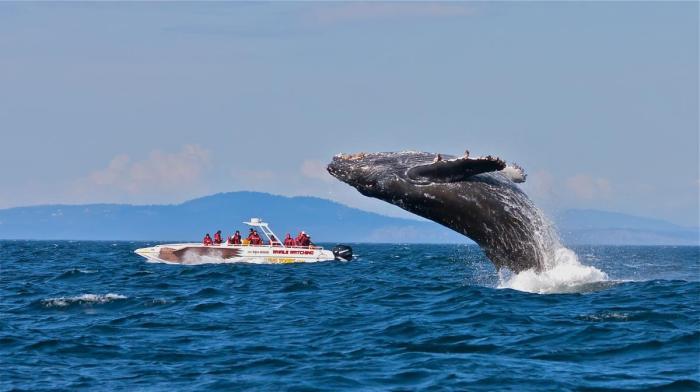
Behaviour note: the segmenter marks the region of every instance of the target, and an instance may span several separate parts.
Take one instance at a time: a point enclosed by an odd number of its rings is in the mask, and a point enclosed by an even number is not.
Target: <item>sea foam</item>
[[[517,274],[500,274],[498,288],[508,288],[526,292],[542,294],[579,292],[589,290],[592,285],[608,281],[608,274],[594,267],[581,264],[575,252],[562,246],[554,250],[553,258],[540,273],[532,269],[523,271]]]
[[[125,299],[128,297],[118,294],[108,293],[103,295],[95,294],[84,294],[72,297],[64,297],[50,298],[42,301],[42,304],[46,307],[64,307],[76,304],[81,304],[85,305],[94,304],[102,304],[117,300]]]

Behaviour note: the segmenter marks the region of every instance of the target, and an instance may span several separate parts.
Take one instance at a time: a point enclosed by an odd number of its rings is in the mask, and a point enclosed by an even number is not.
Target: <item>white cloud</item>
[[[184,145],[180,151],[171,153],[158,150],[153,150],[145,160],[135,161],[125,154],[117,155],[111,160],[106,168],[91,172],[81,183],[86,186],[134,195],[178,190],[199,183],[210,164],[210,155],[208,151],[197,145]]]
[[[609,197],[612,192],[612,187],[610,181],[604,178],[598,178],[583,174],[580,174],[566,179],[566,183],[567,189],[571,191],[577,198],[585,200],[591,200],[605,198]]]
[[[334,178],[326,171],[326,166],[323,162],[315,160],[303,160],[300,170],[302,175],[307,178],[321,180],[327,182],[333,182]]]

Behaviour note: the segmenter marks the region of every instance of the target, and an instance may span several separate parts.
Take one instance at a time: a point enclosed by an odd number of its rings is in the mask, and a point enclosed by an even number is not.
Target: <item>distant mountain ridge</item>
[[[288,232],[295,234],[301,230],[309,231],[313,240],[319,242],[385,242],[466,243],[470,241],[457,233],[431,222],[389,217],[348,207],[332,201],[314,197],[288,197],[255,192],[231,192],[202,197],[174,205],[131,205],[117,204],[53,205],[13,208],[0,210],[0,239],[64,239],[87,240],[200,240],[206,232],[214,233],[219,228],[226,234],[231,234],[233,230],[247,231],[247,226],[241,223],[253,217],[259,217],[270,223],[279,237]]]
[[[469,239],[433,222],[389,217],[349,207],[329,200],[313,197],[288,197],[256,192],[231,192],[206,196],[174,205],[133,205],[117,204],[49,205],[0,209],[0,239],[144,240],[161,241],[187,240],[199,241],[204,234],[220,229],[226,234],[247,228],[241,223],[253,217],[260,217],[268,221],[279,236],[304,230],[310,233],[314,241],[321,242],[451,243],[472,243]],[[596,210],[568,210],[555,217],[564,242],[568,244],[699,245],[700,241],[697,228],[685,228],[664,221]]]
[[[595,210],[573,209],[559,214],[556,219],[560,234],[565,243],[574,244],[640,245],[660,244],[658,245],[700,245],[700,229],[680,226],[658,219],[634,216],[620,213]]]

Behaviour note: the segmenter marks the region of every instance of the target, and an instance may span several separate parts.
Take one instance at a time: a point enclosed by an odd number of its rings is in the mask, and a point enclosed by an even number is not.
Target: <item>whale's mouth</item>
[[[374,176],[371,169],[371,166],[366,163],[367,154],[362,153],[350,154],[342,154],[342,153],[333,157],[332,161],[327,166],[327,172],[337,179],[353,186],[369,183]]]
[[[326,170],[334,177],[344,182],[347,177],[349,173],[350,168],[345,161],[348,159],[343,154],[339,154],[334,156],[331,162],[327,165]]]

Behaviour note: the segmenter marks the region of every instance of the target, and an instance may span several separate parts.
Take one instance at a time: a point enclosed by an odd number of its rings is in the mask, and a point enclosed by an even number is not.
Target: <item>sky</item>
[[[523,166],[529,175],[524,190],[550,214],[569,208],[591,208],[657,218],[696,227],[699,219],[698,2],[577,2],[355,3],[286,2],[274,3],[0,3],[0,208],[41,204],[110,202],[144,204],[176,203],[217,192],[252,190],[285,195],[313,195],[392,216],[409,216],[396,207],[367,198],[329,176],[323,168],[339,152],[419,150],[449,154],[495,155]]]

